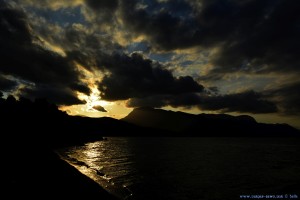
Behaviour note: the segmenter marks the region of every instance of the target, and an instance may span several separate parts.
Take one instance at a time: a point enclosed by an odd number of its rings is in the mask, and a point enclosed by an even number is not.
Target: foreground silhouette
[[[117,199],[93,181],[79,172],[60,158],[53,150],[53,148],[83,142],[88,140],[84,134],[80,134],[74,130],[71,125],[73,122],[66,114],[58,110],[56,106],[47,102],[46,100],[38,99],[33,102],[27,99],[22,98],[18,101],[11,96],[5,100],[0,98],[1,130],[1,168],[0,172],[1,182],[1,195],[6,199],[90,199],[95,198],[111,200]],[[92,138],[92,133],[89,139],[102,139],[99,136]]]

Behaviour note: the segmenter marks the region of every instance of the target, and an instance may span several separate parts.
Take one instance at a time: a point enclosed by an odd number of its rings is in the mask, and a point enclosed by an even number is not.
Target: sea
[[[288,197],[285,195],[295,195],[300,199],[300,138],[266,138],[196,137],[109,137],[104,140],[86,143],[83,145],[57,149],[57,153],[65,160],[81,172],[95,181],[110,193],[124,200],[152,200],[156,199],[177,200],[200,200],[236,199],[260,197],[264,199],[268,197]]]

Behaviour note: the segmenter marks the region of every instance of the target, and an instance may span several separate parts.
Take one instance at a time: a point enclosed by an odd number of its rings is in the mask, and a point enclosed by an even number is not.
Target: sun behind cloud
[[[92,117],[113,117],[119,119],[125,117],[128,113],[132,111],[132,108],[127,108],[125,105],[125,101],[119,101],[113,102],[102,100],[100,97],[100,92],[97,88],[96,85],[94,85],[90,88],[92,92],[89,96],[82,93],[78,93],[78,98],[85,101],[87,103],[85,104],[74,105],[68,106],[62,106],[61,105],[60,110],[65,111],[69,114],[72,115],[78,115]]]

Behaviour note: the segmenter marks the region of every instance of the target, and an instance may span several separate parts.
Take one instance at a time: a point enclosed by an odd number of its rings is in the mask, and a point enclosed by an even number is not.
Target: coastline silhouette
[[[22,97],[17,100],[12,96],[8,96],[7,99],[0,99],[0,113],[2,117],[3,130],[9,130],[2,134],[3,141],[11,139],[16,143],[18,139],[24,143],[43,143],[43,146],[47,146],[51,147],[80,144],[90,141],[101,140],[108,136],[187,136],[206,137],[223,136],[250,137],[299,136],[299,130],[286,124],[269,124],[256,122],[254,118],[246,115],[234,116],[223,114],[201,114],[197,115],[151,108],[136,108],[127,116],[120,120],[108,117],[94,118],[79,116],[70,116],[66,112],[60,111],[56,105],[48,102],[46,99],[36,99],[33,101]]]
[[[1,173],[5,194],[13,198],[23,197],[38,198],[48,195],[52,198],[64,197],[65,198],[77,197],[87,198],[95,195],[99,195],[106,199],[116,199],[94,182],[87,177],[83,175],[56,155],[53,151],[55,148],[74,145],[80,145],[88,142],[106,139],[106,137],[116,136],[129,137],[133,136],[144,137],[146,141],[148,136],[177,137],[193,136],[200,137],[230,136],[243,137],[275,137],[295,137],[299,136],[299,130],[285,124],[266,124],[258,123],[252,118],[248,116],[212,115],[203,114],[195,115],[150,108],[139,108],[135,109],[126,117],[120,120],[106,117],[100,118],[93,118],[78,116],[69,116],[66,112],[60,111],[56,105],[48,102],[46,99],[37,99],[34,101],[24,98],[17,100],[11,95],[6,99],[0,99],[0,109],[2,129],[1,138],[3,169]],[[97,173],[103,175],[101,171]]]

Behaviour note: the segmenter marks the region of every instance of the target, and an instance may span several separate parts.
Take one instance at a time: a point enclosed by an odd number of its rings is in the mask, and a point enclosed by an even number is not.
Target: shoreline
[[[78,171],[85,176],[89,178],[96,183],[107,192],[121,200],[126,199],[130,199],[133,195],[131,191],[125,186],[122,187],[121,185],[115,185],[115,183],[110,180],[111,178],[106,176],[108,175],[100,171],[92,168],[85,163],[81,161],[75,160],[68,157],[65,157],[58,152],[60,151],[56,152],[63,161],[67,162],[67,163]]]
[[[47,198],[58,199],[65,198],[70,199],[74,198],[75,199],[81,198],[86,199],[91,199],[97,197],[108,200],[120,200],[120,199],[107,192],[104,188],[85,175],[81,173],[75,168],[59,157],[59,155],[53,151],[48,149],[34,149],[18,147],[9,152],[5,152],[4,161],[5,161],[4,168],[1,172],[3,191],[2,195],[8,197],[11,199],[27,198],[32,199],[43,199]]]

